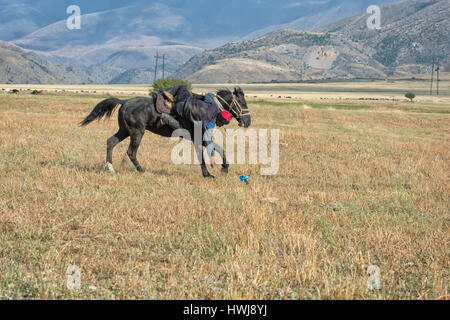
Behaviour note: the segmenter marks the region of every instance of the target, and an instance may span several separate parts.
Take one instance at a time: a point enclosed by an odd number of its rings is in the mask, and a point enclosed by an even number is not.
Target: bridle
[[[229,103],[223,98],[219,95],[215,95],[221,100],[223,101],[228,108],[231,113],[233,113],[236,118],[237,119],[241,119],[243,115],[244,116],[246,115],[250,115],[250,111],[247,109],[243,109],[241,105],[237,99],[234,93],[232,93],[232,100],[231,104]],[[221,102],[219,100],[219,108],[222,112],[226,110],[223,106]]]

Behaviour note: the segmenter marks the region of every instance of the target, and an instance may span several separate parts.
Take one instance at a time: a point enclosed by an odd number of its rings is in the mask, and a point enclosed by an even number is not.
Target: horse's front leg
[[[217,151],[221,157],[223,161],[222,166],[222,172],[226,174],[228,174],[229,164],[226,157],[225,153],[222,147],[215,143],[214,142],[214,147],[215,151]]]
[[[208,178],[216,178],[212,175],[211,175],[207,169],[205,161],[203,155],[203,146],[202,144],[194,143],[195,150],[200,164],[203,176],[203,177]]]

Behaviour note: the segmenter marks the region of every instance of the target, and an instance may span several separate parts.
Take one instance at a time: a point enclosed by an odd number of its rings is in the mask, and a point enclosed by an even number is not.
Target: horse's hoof
[[[115,173],[115,171],[112,164],[108,162],[105,164],[105,169],[110,172],[113,173]]]
[[[215,176],[210,174],[208,175],[204,175],[204,178],[210,178],[214,179],[215,177]]]
[[[222,173],[227,174],[228,174],[229,170],[228,171],[228,167],[224,167],[221,169]]]

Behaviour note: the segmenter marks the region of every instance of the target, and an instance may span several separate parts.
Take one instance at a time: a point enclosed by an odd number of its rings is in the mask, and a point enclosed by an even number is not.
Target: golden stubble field
[[[147,172],[139,175],[125,155],[128,139],[114,149],[114,165],[118,173],[112,174],[104,170],[106,141],[117,129],[116,112],[111,120],[81,128],[76,125],[105,96],[82,93],[47,93],[41,96],[0,94],[0,299],[37,299],[277,299],[448,299],[449,253],[450,103],[448,95],[440,98],[418,97],[416,102],[377,100],[358,100],[365,95],[362,88],[360,93],[318,93],[313,97],[279,102],[249,94],[253,128],[280,129],[280,169],[277,176],[259,176],[260,165],[233,165],[227,177],[214,167],[215,180],[204,180],[197,166],[171,164],[171,148],[177,143],[146,132],[137,157]],[[378,265],[381,271],[381,290],[367,290],[367,270],[369,265]],[[71,264],[81,268],[81,289],[68,290],[66,270]],[[249,186],[238,180],[240,173],[250,175]],[[265,94],[279,96],[278,91],[265,90]]]

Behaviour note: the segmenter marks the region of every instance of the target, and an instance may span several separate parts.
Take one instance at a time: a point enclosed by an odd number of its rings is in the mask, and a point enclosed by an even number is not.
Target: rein
[[[234,114],[237,119],[242,118],[243,115],[249,115],[250,111],[247,109],[243,109],[239,102],[237,100],[234,93],[232,93],[233,100],[232,101],[230,105],[224,98],[223,99],[220,95],[216,95],[216,97],[217,97],[221,100],[228,106],[229,110],[230,111]],[[225,109],[219,101],[219,109],[222,111],[226,110]],[[235,106],[237,110],[237,111],[232,107]]]

